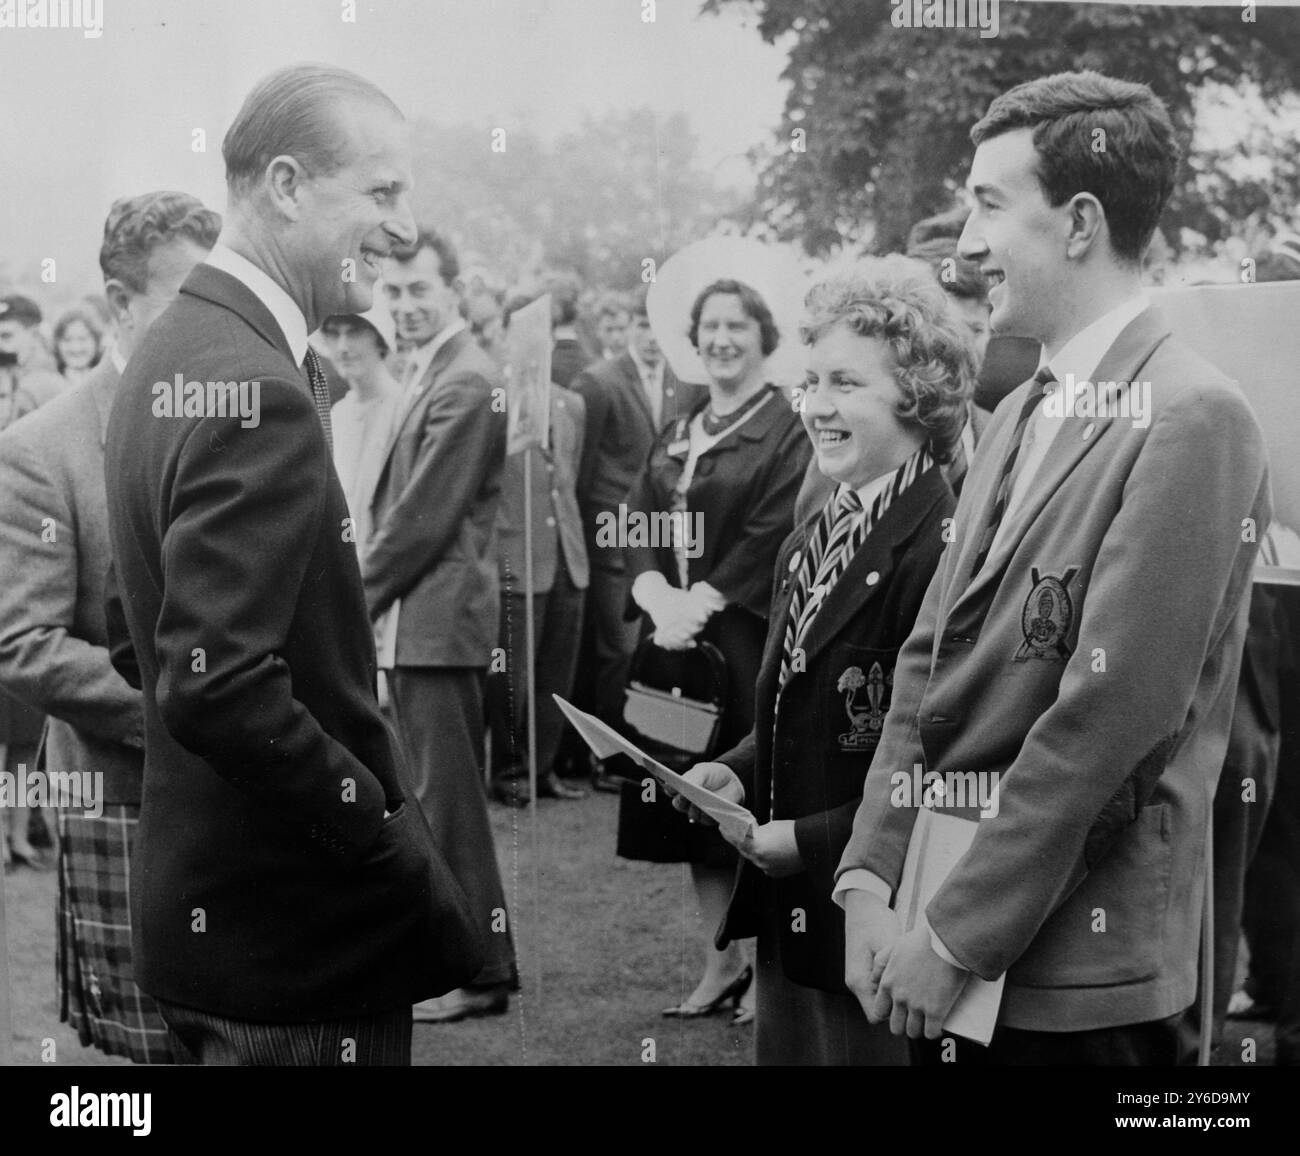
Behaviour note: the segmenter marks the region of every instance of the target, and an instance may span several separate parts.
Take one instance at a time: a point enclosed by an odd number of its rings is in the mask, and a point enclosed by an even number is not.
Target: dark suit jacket
[[[452,336],[432,359],[408,407],[379,478],[372,503],[373,531],[362,562],[367,605],[373,619],[401,599],[396,646],[397,666],[486,667],[497,643],[499,602],[496,526],[506,442],[505,392],[496,367],[465,329]]]
[[[348,512],[304,375],[269,311],[238,280],[200,264],[127,365],[110,418],[105,461],[110,531],[121,601],[110,594],[108,625],[115,666],[143,688],[146,746],[143,799],[131,883],[134,967],[140,987],[160,998],[219,1015],[256,1021],[296,1022],[363,1014],[399,1007],[466,982],[482,964],[480,943],[446,937],[452,925],[469,928],[467,902],[436,849],[417,803],[404,804],[404,774],[396,742],[375,702],[375,655],[352,541],[343,532]],[[238,416],[155,416],[153,386],[181,373],[186,381],[258,381],[258,425],[246,429]]]
[[[552,349],[551,372],[551,380],[568,389],[574,377],[592,360],[580,342],[573,338],[560,338],[555,341]]]
[[[774,818],[793,819],[804,871],[773,880],[742,858],[735,893],[718,938],[719,945],[756,934],[761,927],[778,936],[785,975],[797,983],[830,991],[844,991],[844,916],[831,898],[834,873],[849,838],[867,772],[880,738],[899,650],[912,628],[927,587],[943,553],[943,523],[956,505],[941,467],[931,467],[895,500],[862,544],[814,619],[804,642],[805,669],[792,675],[776,712],[776,696],[785,633],[798,562],[817,523],[819,511],[786,539],[777,557],[768,635],[756,687],[756,721],[752,734],[718,760],[733,768],[746,788],[746,803],[761,824]],[[840,685],[845,675],[855,671],[868,681],[857,691]],[[804,931],[793,930],[796,908],[805,912]],[[777,814],[770,811],[773,773],[777,784]]]
[[[50,771],[103,774],[103,804],[139,804],[142,786],[144,730],[142,696],[111,666],[104,609],[105,583],[110,563],[103,443],[119,375],[106,355],[85,379],[0,434],[0,571],[9,576],[0,596],[0,684],[50,716],[46,752]]]
[[[598,513],[618,510],[640,478],[652,445],[661,431],[674,423],[681,414],[690,412],[707,397],[707,387],[679,382],[665,365],[661,419],[657,429],[632,356],[626,353],[615,359],[595,362],[574,377],[571,388],[586,402],[586,435],[578,482],[578,495],[588,539],[591,565],[618,572],[624,568],[620,550],[593,551]]]
[[[688,560],[688,585],[704,580],[733,603],[761,619],[766,617],[771,595],[770,560],[793,526],[793,501],[812,450],[801,422],[783,393],[776,389],[761,408],[699,458],[687,494],[687,510],[704,526],[699,557]],[[707,403],[707,394],[691,412],[679,417],[658,439],[638,487],[628,502],[629,512],[653,513],[672,509],[672,494],[685,462],[689,422]],[[650,569],[662,572],[672,585],[680,585],[672,543],[658,543],[626,549],[629,580]]]
[[[546,450],[532,449],[532,513],[533,581],[531,593],[546,593],[552,589],[558,564],[563,565],[576,588],[585,590],[589,582],[588,560],[576,492],[576,476],[584,439],[585,410],[582,398],[555,384],[551,390],[548,444]],[[524,451],[506,457],[498,519],[498,548],[502,592],[518,594],[525,593]]]

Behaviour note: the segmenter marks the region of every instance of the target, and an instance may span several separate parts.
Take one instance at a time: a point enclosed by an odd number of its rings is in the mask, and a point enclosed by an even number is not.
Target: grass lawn
[[[661,1018],[659,1009],[678,1002],[693,989],[699,975],[700,939],[689,905],[692,892],[687,867],[623,862],[614,856],[618,796],[596,793],[578,802],[541,801],[536,860],[530,814],[492,805],[490,809],[522,973],[522,991],[512,998],[507,1015],[446,1025],[414,1025],[413,1062],[424,1065],[528,1064],[641,1065],[650,1040],[659,1065],[746,1065],[751,1062],[753,1027],[732,1028],[728,1013],[690,1022]],[[14,1062],[38,1064],[43,1039],[53,1038],[59,1063],[107,1065],[129,1062],[81,1046],[68,1026],[59,1023],[54,991],[54,910],[57,888],[55,875],[21,870],[5,878],[15,1038]]]

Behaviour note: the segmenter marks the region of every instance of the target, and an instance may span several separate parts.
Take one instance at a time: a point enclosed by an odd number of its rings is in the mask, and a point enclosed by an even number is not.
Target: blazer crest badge
[[[1074,608],[1069,592],[1069,585],[1078,572],[1079,567],[1067,567],[1060,576],[1042,573],[1035,566],[1031,570],[1031,590],[1022,608],[1021,623],[1023,639],[1012,660],[1019,662],[1033,659],[1068,660],[1072,652],[1065,641],[1073,624]]]
[[[873,662],[866,675],[858,665],[847,668],[838,679],[836,689],[844,698],[845,710],[850,722],[850,729],[838,735],[837,740],[841,751],[852,752],[875,749],[879,743],[884,721],[888,712],[894,672],[885,672],[879,662]]]

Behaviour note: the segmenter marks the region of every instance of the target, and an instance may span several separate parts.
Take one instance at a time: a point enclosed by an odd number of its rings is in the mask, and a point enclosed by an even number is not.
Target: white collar
[[[1150,298],[1144,293],[1140,293],[1101,316],[1072,337],[1047,363],[1057,381],[1064,384],[1067,374],[1071,374],[1076,382],[1090,381],[1102,359],[1124,329],[1150,305]]]
[[[448,325],[426,344],[417,348],[411,352],[407,373],[411,375],[408,379],[411,388],[415,388],[426,372],[433,359],[440,349],[444,347],[450,339],[467,327],[463,318],[458,317]]]
[[[115,341],[109,347],[108,353],[112,364],[119,375],[124,374],[127,362]]]
[[[301,310],[285,290],[262,269],[218,240],[203,263],[229,274],[244,284],[269,311],[281,330],[296,364],[302,365],[308,349],[308,334],[306,320]]]

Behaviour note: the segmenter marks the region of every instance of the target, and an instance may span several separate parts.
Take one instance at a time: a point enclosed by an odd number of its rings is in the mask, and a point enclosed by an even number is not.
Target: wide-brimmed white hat
[[[801,383],[805,374],[805,353],[797,331],[810,281],[793,246],[736,237],[717,236],[690,243],[659,266],[647,295],[647,311],[651,326],[674,374],[681,380],[702,384],[708,381],[707,373],[689,338],[691,308],[698,294],[715,280],[730,279],[744,283],[760,294],[773,316],[781,337],[777,349],[767,358],[766,371],[769,380],[786,387]]]
[[[370,309],[362,313],[333,315],[326,318],[321,327],[333,320],[361,321],[369,325],[383,340],[390,354],[396,351],[397,342],[395,322],[387,305],[380,298],[379,285],[377,285],[375,294],[376,302]]]

